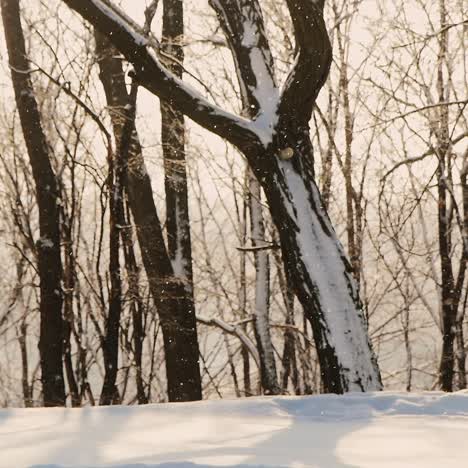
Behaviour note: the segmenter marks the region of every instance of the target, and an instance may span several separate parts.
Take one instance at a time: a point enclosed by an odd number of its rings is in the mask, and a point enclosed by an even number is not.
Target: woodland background
[[[465,0],[391,0],[329,0],[324,13],[334,51],[330,77],[321,92],[311,120],[317,178],[325,204],[354,267],[385,388],[415,390],[439,388],[444,306],[452,305],[455,367],[452,390],[466,388],[466,334],[468,211],[468,105],[467,6]],[[62,217],[67,237],[62,240],[63,258],[73,258],[70,284],[63,285],[71,319],[71,356],[79,389],[79,405],[98,403],[104,374],[102,350],[110,286],[108,164],[104,131],[112,128],[99,75],[93,30],[61,2],[33,0],[23,3],[22,17],[35,90],[60,187]],[[204,399],[262,394],[258,368],[245,343],[255,343],[252,321],[256,281],[252,236],[249,211],[258,194],[249,194],[249,174],[242,158],[231,146],[187,120],[187,154],[194,282]],[[12,90],[4,41],[0,41],[0,400],[1,406],[32,406],[40,404],[38,284],[35,261],[38,225],[32,178]],[[120,402],[167,401],[160,323],[148,288],[132,226],[120,226],[127,231],[136,255],[136,298],[133,278],[127,271],[122,274],[124,306],[119,335],[120,357],[117,378]],[[274,246],[277,234],[264,209],[266,231],[262,239],[274,247],[268,250],[270,324],[281,391],[288,394],[309,394],[321,391],[320,376],[310,327],[286,285],[279,252]],[[204,1],[186,1],[186,32],[183,40],[185,79],[222,106],[239,113],[239,94],[232,63],[214,14]],[[166,218],[159,101],[143,89],[138,96],[136,123],[156,202],[163,224]],[[292,63],[291,22],[281,1],[263,0],[262,5],[277,68],[284,76]],[[135,365],[134,314],[137,306],[142,315],[143,334],[142,365]],[[146,2],[123,1],[122,8],[143,24]],[[161,22],[155,18],[155,33]]]

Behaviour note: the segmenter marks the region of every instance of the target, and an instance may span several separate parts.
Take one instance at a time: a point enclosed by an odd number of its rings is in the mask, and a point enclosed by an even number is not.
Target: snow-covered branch
[[[237,337],[241,342],[248,350],[257,365],[258,369],[260,369],[260,358],[257,349],[255,345],[239,326],[235,324],[230,324],[218,318],[207,318],[197,315],[197,321],[205,325],[217,327],[221,329],[225,332],[229,334]]]
[[[262,12],[258,0],[210,0],[210,4],[217,14],[220,23],[233,56],[242,97],[244,112],[249,116],[254,119],[255,125],[265,145],[271,142],[273,132],[277,122],[277,110],[279,95],[279,91],[276,84],[273,60],[265,30]]]
[[[66,4],[108,37],[126,58],[134,66],[139,83],[161,99],[171,102],[175,107],[197,123],[224,138],[241,149],[256,143],[259,139],[254,124],[249,120],[227,112],[210,102],[196,90],[185,83],[163,66],[151,44],[149,36],[130,18],[109,0],[62,0]]]

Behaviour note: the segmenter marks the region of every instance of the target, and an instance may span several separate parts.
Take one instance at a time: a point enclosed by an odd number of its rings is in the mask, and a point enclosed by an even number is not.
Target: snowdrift
[[[5,468],[216,468],[316,468],[407,468],[462,468],[468,466],[468,391],[449,394],[435,393],[411,394],[382,392],[373,394],[328,395],[307,397],[279,397],[213,401],[182,404],[165,404],[136,407],[116,407],[73,409],[9,409],[0,411],[0,467]]]

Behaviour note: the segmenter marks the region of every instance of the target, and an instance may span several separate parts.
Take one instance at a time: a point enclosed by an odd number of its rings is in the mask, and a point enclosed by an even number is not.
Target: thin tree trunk
[[[228,357],[228,363],[231,371],[231,375],[233,380],[234,390],[237,398],[241,398],[241,394],[239,386],[237,374],[234,362],[234,358],[229,342],[228,335],[225,333],[223,333],[224,342],[225,344]]]
[[[243,319],[247,318],[247,290],[246,267],[246,252],[242,251],[240,255],[240,277],[239,300],[239,305]],[[248,350],[245,346],[242,345],[241,352],[243,367],[243,374],[244,392],[245,396],[252,396],[251,380],[250,375],[250,358]],[[241,236],[241,245],[245,245],[247,237],[247,193],[248,187],[244,184],[244,199],[240,226]],[[247,324],[242,324],[243,332],[247,334]]]
[[[441,290],[442,302],[441,306],[442,320],[442,350],[440,366],[440,381],[442,390],[449,392],[453,390],[453,384],[455,357],[454,352],[456,312],[455,306],[455,290],[454,277],[451,256],[451,228],[449,224],[447,204],[447,192],[446,163],[449,156],[450,140],[449,132],[448,109],[445,105],[440,110],[440,117],[436,134],[438,145],[437,151],[438,163],[437,171],[439,243],[439,248],[441,267]],[[446,89],[444,75],[444,68],[446,60],[448,33],[446,29],[447,14],[444,0],[439,0],[440,20],[442,31],[439,37],[439,50],[437,82],[439,102],[447,102]]]
[[[167,102],[161,100],[161,138],[162,142],[165,173],[166,216],[166,226],[168,242],[168,252],[171,259],[175,274],[186,283],[188,289],[193,291],[192,272],[192,258],[189,211],[188,206],[188,192],[185,147],[185,130],[184,115],[175,109]],[[183,73],[183,62],[184,58],[183,45],[184,23],[183,2],[179,0],[163,0],[163,25],[161,46],[167,56],[174,59],[168,59],[168,67],[177,77],[181,78]]]
[[[22,369],[22,378],[23,400],[26,408],[33,406],[32,395],[32,387],[29,383],[29,365],[27,345],[27,329],[28,327],[25,319],[23,319],[19,328],[18,341],[19,341],[21,357]]]
[[[290,304],[287,309],[286,325],[288,326],[285,330],[284,335],[284,346],[282,358],[282,363],[283,371],[281,380],[283,392],[286,392],[288,388],[288,381],[290,377],[296,394],[300,394],[300,390],[298,380],[298,374],[297,369],[295,337],[293,331],[288,327],[295,325],[294,321],[294,317],[291,312],[294,298],[292,296]]]
[[[405,347],[407,359],[406,370],[406,391],[409,392],[412,390],[413,364],[412,353],[412,349],[410,337],[410,314],[409,305],[407,304],[403,312],[403,331]]]
[[[275,249],[273,253],[278,274],[279,285],[286,311],[286,318],[285,322],[286,326],[284,333],[284,343],[282,359],[282,372],[280,378],[282,392],[287,393],[289,377],[291,379],[296,396],[301,394],[296,355],[296,342],[295,335],[291,327],[295,327],[295,318],[294,307],[295,297],[293,292],[288,285],[286,275],[280,253]],[[274,243],[277,244],[277,232],[274,230]]]
[[[72,240],[72,221],[62,211],[62,230],[64,249],[64,271],[63,275],[64,287],[64,328],[63,332],[64,354],[64,359],[65,371],[72,403],[72,407],[81,407],[81,402],[80,393],[73,366],[71,348],[71,338],[73,327],[74,316],[73,309],[73,297],[75,290],[75,261]]]
[[[121,213],[122,217],[119,220],[119,225],[124,227],[121,232],[124,254],[129,286],[129,293],[131,302],[130,307],[132,316],[133,328],[133,335],[134,357],[136,370],[135,374],[137,393],[137,399],[139,404],[148,404],[148,398],[145,391],[143,377],[143,355],[144,329],[143,319],[144,307],[143,300],[140,293],[140,274],[135,254],[130,223],[130,215],[127,208]]]
[[[120,138],[115,154],[110,153],[108,164],[109,168],[108,175],[109,219],[109,267],[110,285],[108,314],[106,320],[106,327],[103,352],[105,373],[100,398],[100,405],[108,405],[120,403],[119,393],[116,384],[118,370],[120,321],[122,313],[122,287],[120,257],[120,230],[122,226],[118,222],[123,219],[123,175],[124,155],[123,140]]]
[[[60,244],[59,197],[57,180],[51,164],[49,149],[41,123],[41,118],[30,76],[30,68],[26,53],[25,42],[20,19],[19,0],[1,0],[2,15],[5,35],[15,96],[36,189],[36,197],[39,214],[39,227],[40,237],[36,243],[40,288],[40,330],[39,347],[44,406],[65,406],[65,391],[62,361],[63,351],[62,286],[61,288],[62,270]]]
[[[255,300],[254,323],[255,334],[260,357],[261,369],[261,382],[264,393],[275,395],[281,392],[278,380],[272,340],[270,330],[269,316],[270,302],[270,266],[268,250],[254,250],[256,276],[255,287]],[[250,170],[247,173],[249,189],[249,204],[251,231],[251,242],[253,247],[261,246],[266,243],[263,211],[261,200],[261,187]]]
[[[456,359],[458,378],[457,380],[458,384],[458,390],[462,390],[467,388],[466,367],[466,355],[464,335],[463,327],[463,323],[457,321],[456,328],[456,344],[457,346]]]

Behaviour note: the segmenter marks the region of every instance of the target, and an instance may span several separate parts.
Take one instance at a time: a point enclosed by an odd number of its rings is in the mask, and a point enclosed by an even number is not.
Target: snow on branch
[[[195,89],[185,83],[163,66],[151,44],[150,37],[130,18],[123,11],[108,0],[61,0],[108,37],[134,67],[139,83],[151,92],[162,99],[170,102],[176,108],[200,125],[227,140],[234,145],[241,149],[253,142],[259,142],[260,138],[253,122],[245,118],[237,116],[222,109],[209,101]]]
[[[210,326],[214,326],[219,328],[229,334],[237,337],[241,342],[248,350],[257,365],[258,369],[260,369],[260,358],[257,349],[255,345],[241,328],[236,324],[230,324],[218,318],[207,318],[197,315],[197,321],[205,325]]]
[[[237,250],[241,252],[256,252],[268,250],[274,250],[282,248],[279,244],[275,243],[264,243],[260,245],[250,246],[240,246],[236,247]]]
[[[244,113],[253,119],[258,132],[265,146],[271,142],[273,133],[277,122],[277,109],[279,98],[279,91],[276,83],[273,59],[265,30],[263,15],[258,0],[209,0],[210,4],[216,13],[233,56],[240,88]]]

